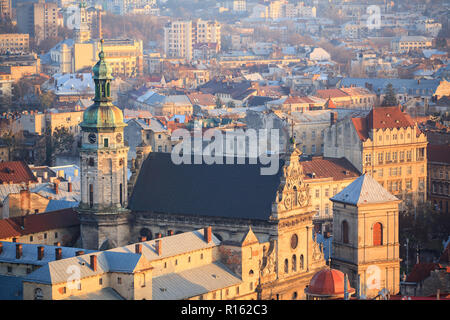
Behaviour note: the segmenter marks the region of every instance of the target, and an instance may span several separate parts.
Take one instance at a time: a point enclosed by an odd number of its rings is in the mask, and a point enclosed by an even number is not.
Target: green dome
[[[122,127],[126,126],[123,120],[123,114],[121,110],[117,107],[111,104],[103,105],[94,104],[86,110],[83,114],[83,121],[80,125],[81,127],[100,128],[113,128]]]
[[[103,40],[101,40],[102,49],[99,55],[100,60],[97,63],[93,68],[95,87],[95,93],[94,104],[85,111],[83,115],[83,122],[79,125],[84,128],[110,128],[125,127],[126,125],[123,121],[123,114],[121,110],[112,104],[111,91],[112,70],[108,63],[105,60],[103,49]]]

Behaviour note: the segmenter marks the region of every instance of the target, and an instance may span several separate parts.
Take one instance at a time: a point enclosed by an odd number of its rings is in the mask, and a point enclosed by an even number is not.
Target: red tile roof
[[[371,110],[367,117],[369,129],[376,129],[397,128],[401,128],[414,126],[414,124],[409,116],[405,113],[401,111],[400,107],[396,106],[391,107],[376,107]]]
[[[18,226],[9,219],[0,219],[0,239],[6,239],[14,237],[17,237],[21,235],[20,231],[19,230],[21,229],[17,229]]]
[[[392,107],[374,107],[369,113],[366,117],[358,118],[352,118],[352,122],[359,137],[362,141],[366,140],[369,136],[369,131],[373,129],[388,129],[398,128],[413,127],[414,124],[409,115],[401,111],[400,106],[396,106]],[[417,134],[421,133],[419,129]]]
[[[314,101],[309,98],[305,96],[299,97],[301,96],[291,96],[285,99],[284,104],[307,104],[314,103]]]
[[[409,275],[407,277],[406,282],[420,282],[424,280],[430,276],[431,272],[432,271],[439,268],[439,264],[435,263],[421,263],[414,265],[413,269]]]
[[[34,214],[6,219],[0,220],[0,239],[15,237],[43,232],[49,230],[72,227],[80,224],[76,211],[72,208],[50,212],[38,214]]]
[[[35,182],[37,181],[33,174],[31,170],[25,162],[21,161],[12,161],[8,162],[0,162],[0,183],[8,183],[13,182],[11,183],[17,184],[31,182]]]
[[[429,162],[434,162],[445,163],[449,164],[450,162],[450,144],[446,144],[442,145],[429,145],[427,148],[427,158]]]
[[[317,96],[324,99],[333,98],[344,97],[348,97],[349,95],[345,92],[340,89],[325,89],[323,90],[317,90],[316,95]]]
[[[211,94],[197,93],[188,93],[187,95],[190,101],[193,105],[208,106],[214,106],[216,103],[216,98],[215,96]]]
[[[303,166],[306,177],[305,180],[328,178],[332,178],[335,182],[336,181],[352,178],[356,178],[360,176],[359,171],[345,158],[335,158],[313,157],[312,160],[306,161],[301,162]],[[312,178],[312,173],[316,174],[314,178]]]

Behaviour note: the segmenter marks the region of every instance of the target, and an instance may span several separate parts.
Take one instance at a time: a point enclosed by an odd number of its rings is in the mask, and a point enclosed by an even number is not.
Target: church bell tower
[[[122,111],[112,104],[111,91],[112,72],[110,67],[105,60],[102,41],[102,49],[99,55],[100,59],[93,68],[93,77],[95,85],[95,94],[94,103],[83,113],[83,120],[80,126],[82,131],[80,156],[81,178],[81,199],[78,210],[81,224],[81,231],[82,247],[89,249],[104,249],[127,244],[128,226],[127,193],[127,158],[128,148],[124,143],[124,124]]]

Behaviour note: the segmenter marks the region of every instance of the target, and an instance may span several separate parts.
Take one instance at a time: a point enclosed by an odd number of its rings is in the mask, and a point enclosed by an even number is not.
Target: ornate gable
[[[272,218],[275,219],[285,218],[291,215],[300,213],[294,210],[309,208],[310,200],[309,189],[304,182],[304,172],[303,167],[299,160],[301,153],[296,147],[292,146],[286,156],[285,164],[282,169],[283,170],[283,174],[281,178],[281,182],[277,191],[277,195],[272,207]]]

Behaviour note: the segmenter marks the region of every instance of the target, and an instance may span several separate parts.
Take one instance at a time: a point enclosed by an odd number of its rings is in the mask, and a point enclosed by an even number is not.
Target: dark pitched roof
[[[26,163],[22,161],[12,161],[8,162],[0,162],[0,183],[8,183],[13,182],[11,183],[17,184],[31,182],[36,182],[36,178],[34,176],[32,172]]]
[[[409,275],[407,277],[406,282],[420,282],[424,280],[430,276],[431,272],[432,271],[438,268],[439,268],[439,264],[435,263],[420,263],[415,265],[414,265],[413,269]]]
[[[282,171],[279,169],[276,175],[261,175],[260,170],[264,166],[260,164],[248,164],[248,158],[246,164],[222,165],[214,164],[210,165],[204,164],[186,164],[176,165],[172,162],[170,153],[151,153],[143,164],[129,203],[129,208],[134,211],[139,211],[160,213],[179,214],[248,219],[267,220],[271,213],[272,204],[275,199],[277,189],[279,185]],[[283,167],[284,161],[280,159],[279,168]]]

